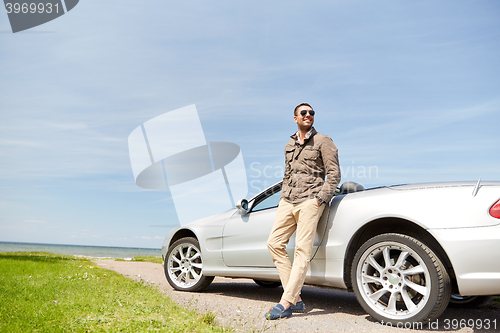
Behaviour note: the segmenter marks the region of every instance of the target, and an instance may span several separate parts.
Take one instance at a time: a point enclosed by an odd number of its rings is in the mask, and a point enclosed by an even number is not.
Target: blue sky
[[[317,112],[315,126],[319,132],[330,135],[338,147],[344,182],[351,179],[368,187],[388,184],[464,180],[500,180],[500,3],[496,1],[274,1],[174,1],[82,0],[72,11],[51,22],[13,35],[6,13],[0,13],[0,241],[143,247],[159,248],[167,231],[178,223],[169,191],[144,190],[135,184],[126,143],[129,133],[144,122],[168,111],[195,104],[208,142],[234,142],[241,147],[251,193],[281,179],[284,144],[297,128],[292,119],[293,106],[305,101],[311,103]]]

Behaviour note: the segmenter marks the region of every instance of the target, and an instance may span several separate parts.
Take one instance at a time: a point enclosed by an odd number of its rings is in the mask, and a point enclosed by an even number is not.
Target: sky
[[[284,145],[297,128],[293,120],[293,107],[302,102],[309,102],[316,111],[315,129],[332,137],[339,150],[343,181],[355,181],[367,187],[405,183],[500,180],[500,1],[258,1],[82,0],[68,13],[52,21],[22,32],[12,33],[7,14],[0,12],[0,241],[158,248],[169,229],[179,224],[170,190],[147,190],[136,185],[131,166],[127,138],[133,130],[150,119],[179,108],[195,104],[207,142],[232,142],[239,145],[247,172],[248,198],[281,179],[284,165]],[[182,134],[173,130],[170,143],[181,142]],[[201,209],[203,202],[192,202],[193,209]]]

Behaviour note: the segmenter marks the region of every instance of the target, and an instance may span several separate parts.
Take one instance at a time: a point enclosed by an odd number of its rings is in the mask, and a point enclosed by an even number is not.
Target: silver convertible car
[[[360,304],[375,320],[394,323],[425,322],[438,318],[448,305],[477,306],[500,292],[500,182],[480,182],[474,183],[466,182],[401,185],[365,189],[357,183],[347,182],[340,187],[319,221],[306,284],[346,289],[354,292]],[[279,287],[279,276],[268,251],[266,243],[272,227],[281,192],[281,181],[248,200],[242,199],[233,210],[195,221],[170,231],[162,247],[163,264],[167,280],[174,289],[186,291],[198,291],[207,287],[215,276],[250,278],[263,287]],[[294,251],[293,235],[287,247],[291,259]]]

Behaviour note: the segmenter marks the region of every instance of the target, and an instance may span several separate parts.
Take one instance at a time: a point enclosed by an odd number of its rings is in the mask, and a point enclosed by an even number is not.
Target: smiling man
[[[279,303],[266,313],[265,317],[270,320],[289,317],[295,312],[305,312],[305,306],[300,296],[300,292],[308,269],[317,224],[327,203],[331,200],[335,190],[340,181],[340,172],[337,148],[329,136],[318,133],[313,127],[315,112],[309,104],[303,103],[297,106],[294,111],[294,120],[298,126],[298,131],[293,135],[285,147],[285,160],[286,166],[283,181],[281,198],[273,226],[267,245],[278,271],[284,290],[282,297]],[[296,231],[294,259],[293,266],[287,253],[286,248],[290,238]]]

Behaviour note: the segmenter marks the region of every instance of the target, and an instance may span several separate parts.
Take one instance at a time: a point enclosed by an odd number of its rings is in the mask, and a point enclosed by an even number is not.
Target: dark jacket
[[[330,137],[316,132],[313,126],[311,134],[308,139],[305,139],[303,144],[299,144],[297,133],[291,136],[292,140],[287,143],[285,147],[285,171],[283,181],[281,198],[290,203],[299,203],[317,196],[321,198],[326,202],[330,201],[340,181],[341,177],[338,156],[338,150]]]

